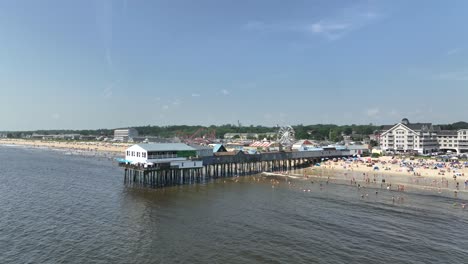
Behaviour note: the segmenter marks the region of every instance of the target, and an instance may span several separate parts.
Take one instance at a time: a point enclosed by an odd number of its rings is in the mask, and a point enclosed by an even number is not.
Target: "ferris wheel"
[[[283,127],[279,127],[277,138],[279,143],[284,146],[291,146],[294,144],[295,140],[295,133],[294,129],[290,126],[281,126]]]

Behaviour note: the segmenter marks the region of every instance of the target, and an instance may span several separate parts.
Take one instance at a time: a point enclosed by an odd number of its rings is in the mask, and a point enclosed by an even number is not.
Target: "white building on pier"
[[[155,164],[163,166],[169,166],[172,168],[184,169],[195,168],[201,168],[204,163],[200,160],[191,160],[197,158],[197,149],[182,143],[154,143],[152,144],[137,144],[128,148],[125,153],[125,160],[134,164],[140,163],[141,164],[148,164],[152,165]]]

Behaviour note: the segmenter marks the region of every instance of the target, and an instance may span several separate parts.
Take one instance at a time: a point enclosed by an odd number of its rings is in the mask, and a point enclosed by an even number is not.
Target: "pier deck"
[[[329,159],[347,157],[350,155],[349,151],[335,150],[326,150],[324,151],[278,152],[255,154],[245,154],[244,152],[230,153],[226,155],[217,155],[192,160],[203,160],[203,166],[199,168],[187,168],[189,169],[171,167],[164,163],[151,166],[145,166],[120,163],[119,165],[125,168],[125,183],[138,184],[154,187],[160,187],[198,182],[203,181],[209,178],[240,176],[255,174],[263,172],[280,172],[303,168],[319,162],[323,159]]]

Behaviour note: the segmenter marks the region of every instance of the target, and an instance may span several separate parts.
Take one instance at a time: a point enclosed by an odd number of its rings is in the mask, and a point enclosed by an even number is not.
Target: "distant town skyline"
[[[468,120],[466,107],[468,76],[468,36],[466,27],[468,2],[459,0],[449,1],[297,1],[291,2],[262,0],[256,1],[125,1],[95,0],[72,1],[11,1],[0,2],[0,33],[3,37],[0,49],[0,131],[28,131],[42,129],[88,129],[130,127],[148,125],[206,125],[237,124],[238,119],[243,125],[352,124],[394,125],[406,117],[413,122],[445,124]]]

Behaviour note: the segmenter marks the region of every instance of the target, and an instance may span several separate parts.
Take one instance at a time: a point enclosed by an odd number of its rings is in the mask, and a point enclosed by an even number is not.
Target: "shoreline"
[[[369,167],[366,165],[370,163],[358,163],[352,162],[352,163],[341,161],[335,162],[331,161],[323,162],[321,166],[308,168],[311,171],[344,173],[345,174],[365,175],[368,177],[376,175],[384,175],[404,177],[416,179],[418,178],[447,179],[452,179],[456,172],[462,175],[457,176],[457,180],[464,180],[468,179],[468,167],[463,166],[463,162],[459,163],[458,168],[450,167],[452,166],[450,162],[437,161],[434,159],[424,161],[430,164],[424,167],[421,162],[416,159],[410,162],[414,168],[414,172],[409,172],[407,167],[403,167],[399,164],[408,160],[395,158],[396,163],[391,165],[390,161],[393,159],[389,157],[382,157],[373,160],[373,165]],[[440,164],[444,166],[442,168],[434,169],[435,164]],[[378,167],[379,169],[375,171],[374,167]]]
[[[94,142],[90,141],[50,141],[36,140],[14,139],[0,139],[0,146],[19,147],[28,147],[38,149],[47,149],[54,150],[67,151],[71,154],[86,155],[123,156],[125,149],[128,148],[129,144],[123,143]]]

